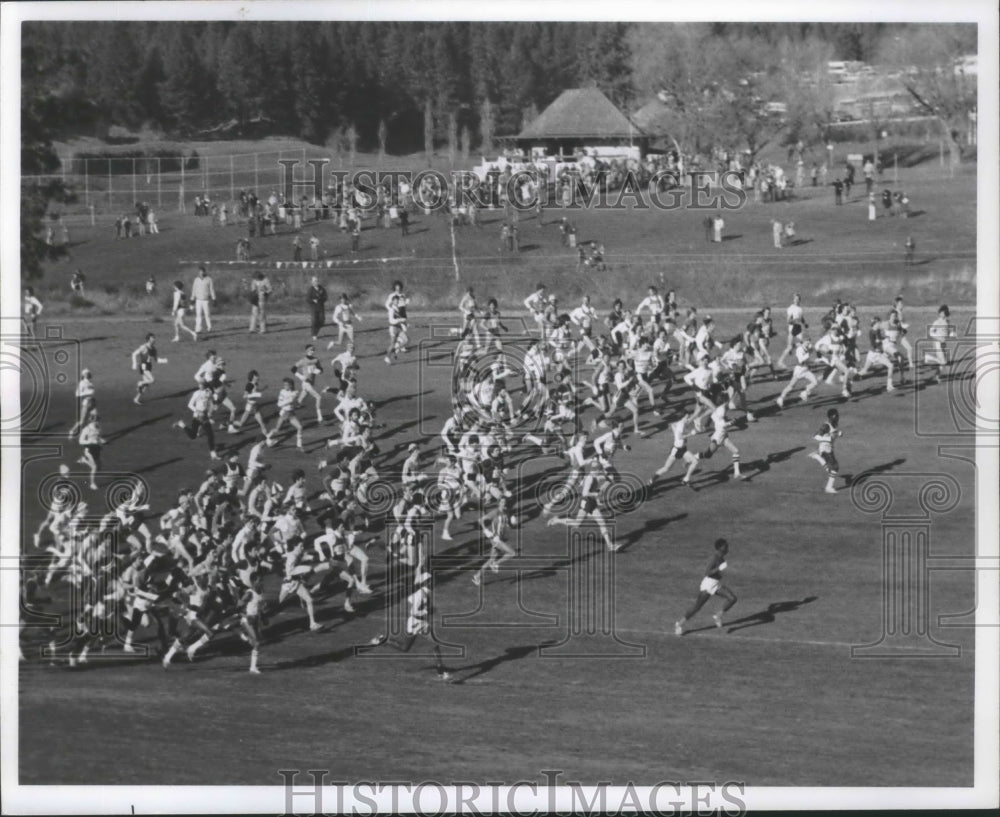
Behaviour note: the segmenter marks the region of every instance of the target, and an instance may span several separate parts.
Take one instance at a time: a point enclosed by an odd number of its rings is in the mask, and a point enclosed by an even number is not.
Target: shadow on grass
[[[861,481],[868,477],[890,471],[903,464],[907,461],[905,457],[901,457],[889,462],[869,468],[857,476],[849,473],[842,475],[847,485],[852,485],[857,482]]]
[[[750,627],[775,623],[776,615],[796,611],[805,605],[816,601],[818,597],[808,596],[801,600],[794,600],[772,603],[766,609],[747,615],[724,624],[727,633],[732,633]],[[685,630],[685,635],[714,630],[717,629],[715,624]]]
[[[518,646],[506,648],[502,654],[474,664],[453,668],[448,668],[450,672],[456,673],[471,670],[471,673],[459,679],[453,680],[453,684],[461,684],[485,674],[503,664],[527,657],[536,652],[542,647],[556,642],[545,642],[539,644]]]
[[[778,614],[796,611],[805,605],[816,601],[818,597],[809,596],[804,599],[772,603],[766,609],[728,623],[727,628],[727,634],[751,627],[774,623]]]
[[[174,415],[169,413],[146,419],[141,422],[119,430],[107,436],[107,442],[109,443],[119,439],[131,433],[144,427],[152,425],[169,418]]]

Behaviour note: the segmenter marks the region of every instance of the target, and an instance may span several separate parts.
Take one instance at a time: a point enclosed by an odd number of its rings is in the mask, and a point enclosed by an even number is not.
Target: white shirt
[[[211,393],[199,388],[194,392],[189,400],[188,408],[194,415],[205,415],[208,413],[212,399]]]
[[[193,299],[198,300],[215,300],[214,286],[211,277],[206,275],[205,277],[198,276],[194,280],[191,287],[191,294]]]
[[[587,326],[598,319],[597,311],[592,307],[581,305],[570,312],[570,319],[574,324],[582,326]]]
[[[664,299],[660,294],[648,295],[638,306],[636,310],[636,314],[640,313],[647,307],[653,315],[664,312]]]

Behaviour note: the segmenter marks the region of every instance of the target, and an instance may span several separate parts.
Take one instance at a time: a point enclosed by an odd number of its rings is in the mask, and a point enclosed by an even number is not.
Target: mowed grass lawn
[[[268,271],[279,287],[272,308],[285,311],[301,309],[309,275],[317,274],[333,292],[348,291],[360,306],[377,306],[392,279],[405,278],[417,308],[451,308],[466,286],[474,285],[480,297],[497,297],[504,311],[516,308],[538,280],[543,280],[568,303],[586,293],[602,304],[620,296],[632,301],[650,283],[677,290],[682,301],[705,307],[784,305],[793,291],[801,291],[806,303],[831,303],[836,297],[862,304],[885,303],[901,292],[910,304],[975,303],[976,192],[974,172],[944,179],[936,167],[923,166],[900,171],[900,182],[878,185],[908,193],[912,215],[909,219],[882,217],[869,223],[863,185],[855,187],[846,205],[834,207],[832,188],[803,188],[790,201],[768,204],[750,201],[740,210],[724,212],[726,225],[722,244],[706,243],[702,223],[706,211],[693,209],[545,210],[541,223],[533,214],[522,215],[519,227],[520,253],[503,255],[498,248],[502,211],[481,211],[481,228],[460,227],[453,238],[445,215],[414,215],[409,237],[366,220],[358,254],[350,252],[350,239],[331,221],[305,224],[302,231],[305,247],[312,232],[321,240],[320,257],[333,265],[320,270]],[[176,213],[176,204],[157,208],[161,235],[115,241],[112,214],[99,215],[96,227],[74,219],[70,227],[70,257],[49,265],[38,287],[53,312],[112,315],[127,312],[155,315],[168,312],[169,284],[176,278],[189,282],[199,262],[233,261],[237,239],[247,234],[245,225],[213,226],[208,218]],[[557,222],[565,215],[576,225],[578,242],[603,242],[611,273],[577,269],[576,251],[562,246]],[[242,310],[240,283],[254,271],[252,265],[213,268],[222,310]],[[254,239],[251,262],[268,265],[293,259],[291,227],[283,225],[278,235]],[[88,306],[67,306],[69,277],[79,267],[88,277]],[[796,223],[797,244],[778,251],[772,246],[771,219]],[[909,235],[916,241],[916,266],[904,268],[904,243]],[[157,279],[160,295],[146,299],[143,286],[149,274]]]
[[[543,780],[541,770],[556,769],[579,781],[740,780],[750,785],[967,786],[972,784],[974,651],[971,629],[938,627],[937,616],[975,607],[972,571],[934,571],[930,583],[930,635],[962,649],[954,658],[852,658],[851,646],[877,642],[883,630],[882,518],[857,508],[850,490],[827,496],[822,469],[806,456],[829,405],[839,406],[844,434],[836,449],[844,475],[878,471],[894,486],[901,514],[918,511],[916,491],[932,474],[951,475],[963,488],[954,510],[931,517],[931,555],[970,556],[974,540],[974,468],[967,460],[939,457],[938,445],[968,438],[917,436],[916,414],[944,433],[953,428],[950,385],[908,387],[886,395],[882,376],[862,381],[853,400],[840,401],[835,387],[821,387],[813,401],[775,410],[779,382],[755,382],[748,395],[760,422],[733,432],[749,482],[726,479],[730,456],[723,450],[702,465],[697,493],[666,480],[615,518],[615,536],[626,547],[607,562],[603,551],[569,547],[565,528],[545,528],[533,498],[562,475],[561,461],[534,451],[515,454],[520,527],[511,534],[520,554],[478,590],[470,580],[481,546],[473,513],[466,513],[451,543],[435,539],[434,554],[453,560],[435,573],[435,629],[456,683],[437,682],[428,656],[367,658],[353,652],[385,626],[383,549],[372,548],[374,596],[347,618],[338,595],[322,598],[317,611],[325,630],[308,633],[304,612],[292,603],[272,619],[258,677],[249,676],[247,648],[229,634],[212,643],[195,664],[96,659],[76,672],[32,658],[20,672],[20,781],[33,784],[282,784],[278,769],[329,769],[333,780]],[[270,335],[247,337],[242,315],[223,315],[210,341],[171,344],[169,327],[140,316],[88,319],[59,317],[73,375],[60,385],[54,363],[42,380],[52,400],[22,443],[24,548],[31,555],[30,533],[42,519],[37,487],[64,462],[77,472],[78,445],[67,441],[76,364],[94,370],[107,446],[98,492],[73,478],[95,513],[104,511],[105,493],[117,474],[138,473],[151,486],[153,514],[165,512],[181,486],[195,486],[210,463],[203,439],[192,442],[170,425],[183,416],[195,369],[209,346],[224,356],[236,384],[251,367],[262,372],[269,420],[280,380],[309,339],[302,317],[279,316]],[[399,468],[408,442],[423,442],[428,467],[450,405],[449,345],[415,343],[429,336],[428,319],[413,319],[414,350],[392,369],[383,364],[382,316],[373,313],[359,335],[361,393],[377,403],[384,472]],[[94,282],[141,281],[151,268],[165,273],[190,251],[211,257],[232,241],[200,222],[165,218],[163,236],[118,243],[95,234],[76,250]],[[671,629],[696,594],[715,537],[731,541],[726,581],[740,598],[720,631],[711,625],[712,601],[679,639]],[[859,204],[834,211],[825,200],[790,206],[804,236],[818,236],[802,253],[848,250],[862,241],[836,237],[835,224],[861,218]],[[617,458],[628,485],[646,479],[670,451],[668,423],[644,410],[642,423],[656,432]],[[305,466],[312,491],[320,486],[315,466],[335,428],[307,422],[305,458],[287,443],[266,453],[274,477],[286,484],[293,468]],[[577,603],[612,564],[614,594],[594,603],[605,616],[613,611],[614,639],[578,635]],[[136,407],[128,355],[152,328],[169,363],[159,367],[146,404]],[[763,207],[731,216],[731,230],[744,238],[713,249],[766,248]],[[590,214],[580,235],[600,234],[612,254],[624,245],[614,225],[645,223],[631,215]],[[749,311],[719,314],[722,337],[746,321]],[[224,444],[245,457],[252,436],[220,434]],[[917,337],[934,313],[913,309],[909,317]],[[663,240],[700,250],[700,232]],[[958,247],[960,234],[955,226],[934,240]],[[413,240],[441,241],[442,227],[436,225]],[[912,223],[935,230],[937,208]],[[546,255],[560,257],[554,233],[543,240]],[[399,242],[395,234],[374,232],[365,241]],[[874,229],[902,232],[902,224],[887,220]],[[890,239],[885,235],[862,244],[872,252]],[[822,311],[810,302],[807,318],[815,327]],[[956,310],[955,324],[963,329],[972,312]],[[36,646],[37,632],[26,630],[25,648]],[[692,441],[694,451],[708,446],[703,434]],[[153,646],[155,633],[146,629],[139,639]],[[276,599],[277,583],[266,584],[267,599]]]

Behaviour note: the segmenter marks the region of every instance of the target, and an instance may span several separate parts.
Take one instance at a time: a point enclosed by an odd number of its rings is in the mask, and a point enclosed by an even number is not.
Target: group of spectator
[[[120,215],[115,222],[116,239],[125,239],[135,236],[145,235],[147,232],[152,235],[159,233],[157,217],[148,202],[136,202],[134,216],[126,212]]]

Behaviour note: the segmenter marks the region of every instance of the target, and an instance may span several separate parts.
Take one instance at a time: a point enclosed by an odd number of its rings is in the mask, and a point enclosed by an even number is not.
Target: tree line
[[[402,154],[434,144],[490,146],[495,136],[513,134],[565,89],[594,83],[618,105],[629,109],[652,91],[660,78],[650,76],[649,62],[683,52],[694,70],[705,66],[704,55],[724,53],[740,42],[741,57],[713,67],[729,72],[776,51],[818,42],[831,59],[872,60],[898,25],[851,23],[655,25],[642,23],[492,22],[28,22],[22,28],[22,58],[27,78],[43,82],[44,116],[55,134],[105,136],[112,125],[133,129],[144,127],[175,136],[287,134],[321,145],[334,134],[347,133],[363,147]]]

